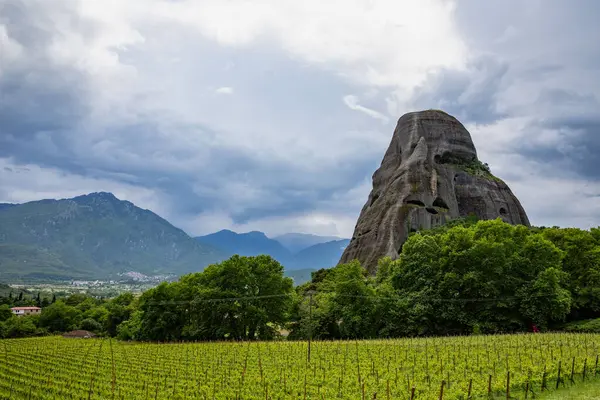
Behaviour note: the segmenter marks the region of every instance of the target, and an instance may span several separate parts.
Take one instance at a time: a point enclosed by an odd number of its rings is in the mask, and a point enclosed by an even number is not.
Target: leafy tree
[[[92,319],[99,323],[104,329],[108,325],[109,312],[107,308],[103,306],[98,306],[90,309],[84,312],[82,317],[85,319]]]
[[[0,323],[9,319],[13,316],[10,306],[6,304],[2,304],[4,305],[0,305]]]
[[[244,339],[268,339],[276,335],[276,327],[286,323],[293,289],[293,281],[283,275],[283,266],[278,262],[269,256],[243,257],[235,255],[228,260],[208,267],[200,274],[192,274],[181,278],[183,297],[187,299],[195,298],[198,302],[192,303],[194,307],[189,310],[191,317],[191,332],[196,332],[202,336],[208,331],[208,337]],[[232,301],[211,302],[216,298],[237,298],[240,300]]]
[[[91,332],[98,333],[102,332],[103,328],[103,327],[100,323],[95,320],[91,318],[87,318],[82,321],[80,325],[80,329],[86,330]]]
[[[113,299],[105,305],[108,312],[105,319],[105,326],[107,333],[111,336],[116,336],[117,332],[117,327],[124,321],[126,321],[137,307],[133,293],[123,293]]]
[[[570,297],[564,282],[566,276],[561,270],[564,253],[551,242],[523,226],[513,226],[498,220],[480,221],[470,227],[458,226],[452,227],[439,234],[412,235],[404,245],[400,258],[392,263],[389,281],[396,293],[406,303],[398,309],[407,311],[406,325],[414,328],[409,330],[385,329],[400,334],[459,334],[473,332],[509,332],[527,330],[532,321],[543,326],[563,320],[570,309]]]
[[[140,335],[143,313],[138,310],[132,314],[131,318],[123,322],[118,326],[117,331],[117,338],[121,340],[136,340],[140,339]]]
[[[38,329],[35,323],[36,319],[34,317],[26,316],[19,317],[14,316],[4,322],[2,330],[3,337],[7,338],[11,338],[28,337],[35,336]]]
[[[140,337],[149,340],[211,339],[266,339],[274,337],[277,333],[277,327],[282,325],[287,321],[293,287],[292,280],[283,276],[283,266],[269,256],[243,257],[237,255],[221,263],[209,266],[203,272],[186,275],[179,282],[162,284],[144,293],[140,299],[140,308],[143,313],[141,320]]]
[[[573,305],[570,320],[600,317],[600,243],[598,229],[593,229],[589,231],[573,228],[562,229],[558,228],[550,228],[542,230],[541,235],[552,242],[565,253],[562,266],[562,270],[567,273],[565,280],[573,299]]]
[[[182,307],[173,303],[180,298],[179,293],[179,282],[169,283],[164,282],[156,287],[144,292],[140,299],[140,308],[143,312],[143,316],[140,329],[140,337],[145,340],[160,341],[164,341],[179,340],[184,323]],[[114,335],[109,330],[109,334]]]
[[[51,332],[64,332],[76,329],[79,325],[81,320],[82,314],[76,307],[66,305],[62,300],[58,300],[53,304],[43,309],[40,318],[40,326],[47,328]]]

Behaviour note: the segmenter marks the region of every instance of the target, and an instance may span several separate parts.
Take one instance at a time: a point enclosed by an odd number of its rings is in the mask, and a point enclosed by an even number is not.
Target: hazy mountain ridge
[[[202,243],[210,244],[232,254],[237,254],[245,256],[254,256],[262,254],[267,254],[278,260],[289,271],[303,269],[313,270],[335,266],[348,243],[350,239],[342,239],[330,241],[330,237],[304,234],[288,234],[277,237],[298,238],[306,244],[306,238],[317,243],[305,248],[297,243],[292,246],[303,249],[297,252],[292,252],[276,239],[267,237],[264,233],[256,231],[244,233],[238,233],[228,230],[223,230],[212,234],[196,237],[196,239]]]
[[[288,260],[293,254],[278,241],[268,238],[263,232],[253,231],[245,233],[237,233],[230,230],[222,230],[208,235],[196,237],[195,239],[202,243],[208,244],[214,246],[232,254],[237,254],[245,256],[253,256],[261,254],[268,254],[283,263],[284,260]]]
[[[344,239],[336,236],[320,236],[312,234],[300,233],[287,233],[285,234],[276,236],[272,238],[272,239],[277,241],[293,253],[296,253],[314,245]]]

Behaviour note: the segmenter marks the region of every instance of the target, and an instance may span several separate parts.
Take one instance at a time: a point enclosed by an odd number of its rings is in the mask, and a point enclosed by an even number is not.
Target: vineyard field
[[[558,387],[576,385],[586,380],[600,379],[598,360],[600,335],[588,334],[521,334],[509,335],[355,341],[312,342],[310,363],[307,358],[307,343],[290,341],[258,342],[176,343],[165,344],[120,342],[112,339],[71,339],[52,337],[0,340],[0,399],[274,399],[429,399],[483,399],[492,398],[531,399],[539,397],[542,391],[554,391]]]

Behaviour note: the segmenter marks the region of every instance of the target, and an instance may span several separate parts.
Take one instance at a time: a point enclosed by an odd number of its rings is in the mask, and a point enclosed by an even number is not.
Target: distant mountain
[[[316,269],[298,269],[296,270],[286,270],[284,274],[285,276],[290,277],[294,280],[294,285],[301,285],[308,282],[312,279],[312,272],[316,271]]]
[[[204,236],[196,237],[199,242],[214,246],[231,255],[236,254],[247,256],[266,254],[271,256],[281,263],[287,271],[327,268],[335,266],[349,241],[345,239],[318,243],[307,247],[296,253],[291,252],[278,241],[267,237],[264,233],[256,231],[245,233],[238,233],[228,230],[223,230],[218,232]],[[289,234],[287,238],[304,237],[305,242],[326,239],[321,236],[301,234]]]
[[[329,268],[334,266],[338,263],[342,253],[351,240],[344,239],[316,244],[305,249],[296,254],[293,259],[293,264],[289,266],[296,269],[302,269],[307,268],[314,269]]]
[[[198,242],[214,246],[219,248],[231,254],[238,254],[244,256],[254,256],[262,254],[268,254],[282,263],[289,259],[292,255],[290,251],[277,241],[269,238],[263,232],[253,231],[246,233],[238,233],[228,230],[223,230],[204,236],[200,236],[195,238]]]
[[[17,205],[18,204],[6,203],[0,203],[0,211],[11,208]]]
[[[177,275],[202,270],[204,266],[225,259],[228,254],[212,246],[198,242],[151,211],[142,209],[129,202],[117,199],[113,194],[101,192],[76,197],[71,199],[35,201],[23,204],[0,206],[0,282],[16,278],[24,279],[103,278],[121,272],[134,271],[149,275],[173,273]]]
[[[296,253],[302,250],[317,244],[324,243],[336,240],[343,239],[335,236],[320,236],[311,234],[299,233],[288,233],[286,234],[280,235],[273,238],[293,253]]]

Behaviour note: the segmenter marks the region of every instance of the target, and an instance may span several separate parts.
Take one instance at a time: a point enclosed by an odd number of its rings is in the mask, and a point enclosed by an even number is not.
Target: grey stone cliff
[[[373,188],[359,216],[352,239],[340,259],[340,263],[345,263],[357,258],[370,273],[374,273],[379,259],[386,256],[396,259],[410,232],[439,226],[454,218],[474,215],[481,219],[495,219],[499,217],[509,223],[529,226],[529,221],[523,207],[507,185],[503,181],[492,175],[486,165],[480,162],[470,134],[458,120],[444,112],[435,109],[404,114],[399,120],[389,147],[378,170],[373,174]]]

